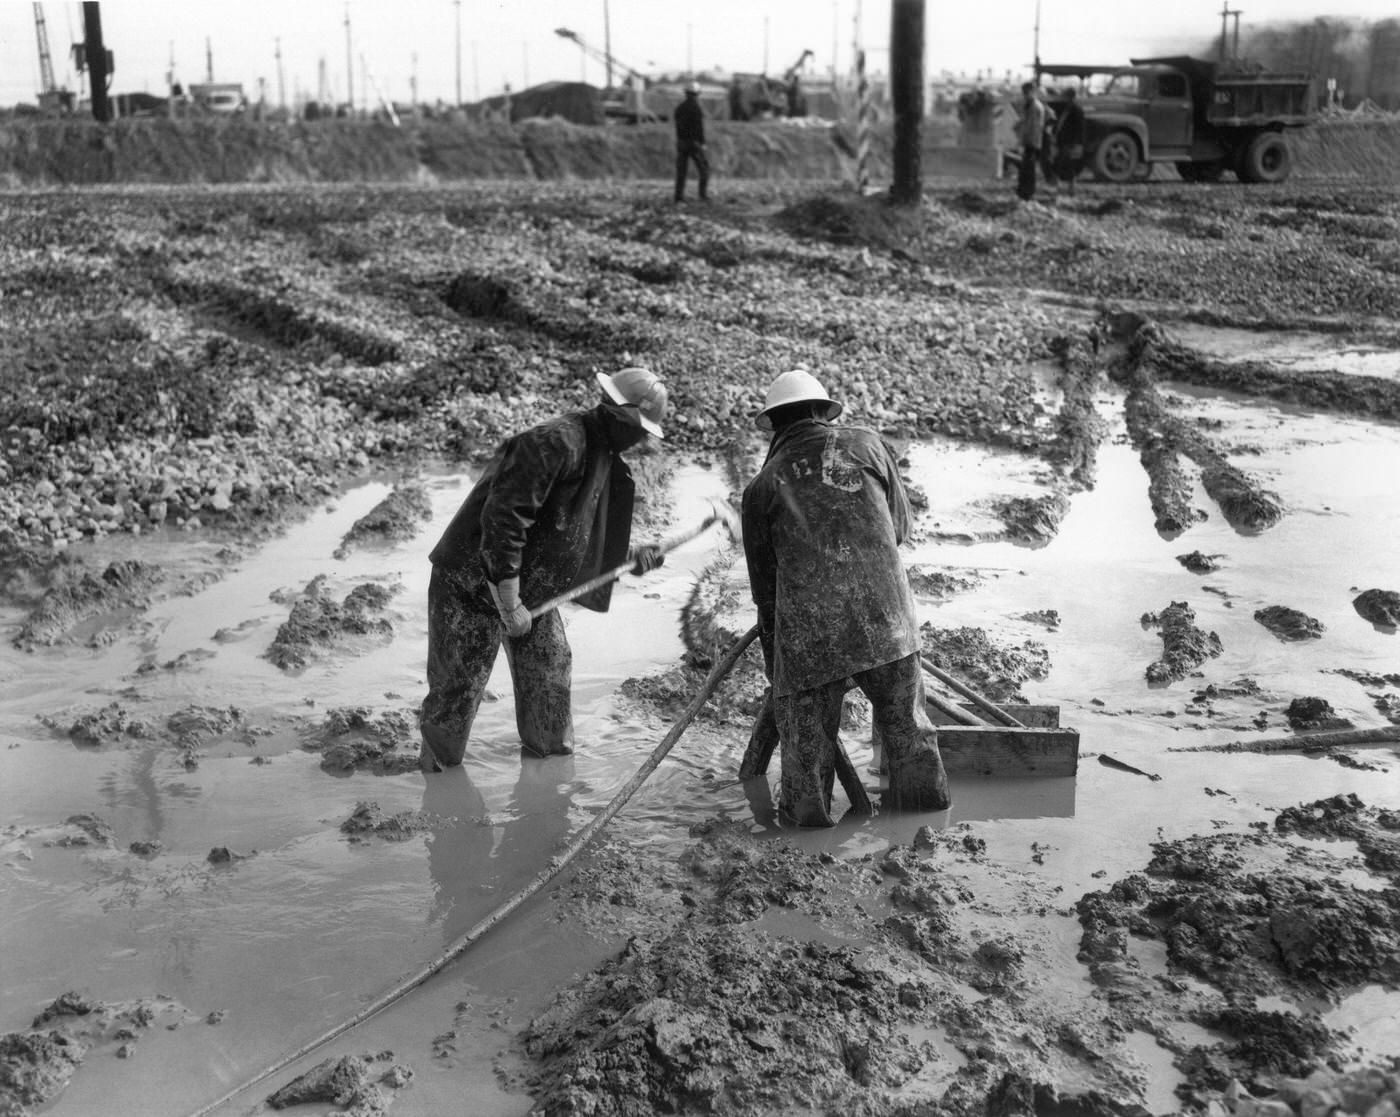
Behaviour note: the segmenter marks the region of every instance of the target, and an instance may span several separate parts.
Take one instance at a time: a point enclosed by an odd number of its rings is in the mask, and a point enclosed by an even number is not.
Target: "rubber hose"
[[[759,631],[757,624],[745,633],[716,661],[697,694],[639,769],[599,814],[580,830],[573,840],[521,889],[468,930],[425,968],[396,985],[349,1018],[284,1056],[208,1105],[194,1112],[190,1117],[205,1117],[237,1096],[376,1015],[451,964],[487,932],[557,876],[611,820],[621,810],[677,742],[722,680],[727,676]]]

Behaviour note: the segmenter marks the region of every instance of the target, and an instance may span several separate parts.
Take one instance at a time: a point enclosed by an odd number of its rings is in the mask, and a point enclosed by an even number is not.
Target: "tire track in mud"
[[[1159,325],[1129,313],[1112,319],[1109,327],[1118,335],[1128,334],[1127,354],[1113,374],[1128,390],[1125,412],[1129,434],[1149,476],[1149,496],[1158,532],[1171,539],[1208,515],[1190,504],[1192,486],[1180,462],[1183,455],[1199,465],[1202,484],[1232,528],[1241,533],[1260,532],[1280,522],[1285,510],[1277,494],[1270,493],[1229,462],[1221,450],[1172,411],[1158,390],[1158,381],[1170,378],[1174,362],[1161,356],[1164,335]]]

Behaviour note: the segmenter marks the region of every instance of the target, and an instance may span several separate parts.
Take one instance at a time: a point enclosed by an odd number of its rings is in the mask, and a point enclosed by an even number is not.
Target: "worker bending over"
[[[799,368],[773,380],[757,424],[773,433],[764,467],[742,494],[742,524],[748,568],[772,693],[781,750],[780,814],[800,826],[828,826],[842,703],[851,680],[868,696],[885,754],[892,805],[905,809],[942,810],[951,802],[935,728],[928,718],[919,655],[920,640],[910,587],[897,547],[910,536],[912,514],[892,450],[874,430],[831,424],[842,409],[811,374]]]
[[[603,396],[595,407],[548,420],[501,444],[429,557],[433,565],[428,597],[428,693],[421,706],[421,765],[426,772],[461,763],[470,731],[502,641],[514,687],[516,721],[524,754],[542,757],[572,753],[571,652],[557,608],[531,620],[530,609],[626,561],[635,561],[638,575],[660,565],[664,558],[656,544],[629,547],[634,495],[632,472],[620,455],[652,437],[661,438],[668,394],[660,378],[645,368],[626,368],[612,375],[597,374]],[[579,605],[604,613],[610,605],[611,582],[576,599]]]

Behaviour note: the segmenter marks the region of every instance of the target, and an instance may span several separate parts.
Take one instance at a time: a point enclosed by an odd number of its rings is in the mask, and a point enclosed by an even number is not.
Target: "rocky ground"
[[[151,560],[91,568],[75,542],[178,528],[250,549],[352,476],[405,478],[342,545],[413,530],[426,514],[411,474],[424,459],[479,457],[505,432],[593,398],[593,372],[646,362],[673,385],[668,446],[719,463],[737,486],[756,439],[750,420],[772,375],[806,364],[860,421],[903,443],[927,433],[1030,451],[1044,460],[1043,496],[998,508],[1007,539],[1046,539],[1092,475],[1104,428],[1092,396],[1110,378],[1127,394],[1128,433],[1149,474],[1155,525],[1169,539],[1199,517],[1182,466],[1189,459],[1232,525],[1260,531],[1283,513],[1210,431],[1187,422],[1160,383],[1170,378],[1390,422],[1400,415],[1400,381],[1215,362],[1173,339],[1179,322],[1310,330],[1400,349],[1400,193],[1367,185],[1091,187],[1048,204],[1017,205],[1004,188],[937,187],[913,210],[816,187],[718,184],[713,205],[671,207],[658,184],[176,190],[4,195],[0,339],[0,588],[28,617],[10,640],[26,648],[72,643],[83,618],[187,592],[192,574]],[[921,831],[911,846],[849,860],[807,853],[718,822],[698,829],[679,863],[659,865],[622,845],[607,845],[558,900],[629,945],[528,1024],[518,1039],[535,1069],[521,1080],[543,1113],[766,1112],[1013,1114],[1141,1113],[1142,1081],[1105,1052],[1134,1031],[1155,1037],[1185,1076],[1178,1106],[1198,1112],[1394,1115],[1400,1102],[1400,1065],[1379,1056],[1369,1072],[1337,1073],[1337,1037],[1320,1024],[1259,1007],[1261,995],[1330,998],[1345,986],[1400,983],[1400,824],[1391,808],[1350,800],[1281,805],[1273,829],[1161,843],[1146,870],[1079,897],[1042,894],[1036,881],[989,873],[973,830]],[[94,1036],[63,1026],[70,1016],[121,1028],[176,1006],[91,1006],[61,999],[26,1032],[4,1036],[0,1112],[25,1112],[55,1094]],[[344,634],[373,639],[389,590],[365,585],[341,600],[314,582],[296,596],[270,657],[286,670]],[[628,683],[627,696],[664,707],[691,693],[726,637],[723,562],[699,581],[685,626],[689,656],[665,677]],[[314,743],[328,769],[400,770],[414,727],[334,710]],[[996,649],[976,629],[927,633],[930,654],[994,697],[1007,698],[1037,669],[1036,648]],[[1046,947],[1010,919],[1040,909],[1076,912],[1093,993],[1071,1001],[1037,960]],[[366,1063],[328,1066],[304,1096],[375,1110],[412,1075]],[[1177,679],[1214,651],[1187,607],[1160,601],[1143,624],[1160,628],[1166,652],[1148,672]],[[70,733],[238,733],[236,711],[191,710],[178,725],[143,727],[118,706]],[[362,804],[342,827],[357,839],[410,837],[420,821]],[[762,681],[753,669],[709,713],[711,724],[748,724]],[[1310,618],[1281,608],[1259,619],[1283,639],[1308,638]],[[1356,844],[1355,859],[1297,847],[1288,836],[1329,834]],[[1393,628],[1397,585],[1367,588],[1363,607]],[[1335,875],[1354,860],[1384,883],[1363,893]],[[1139,959],[1144,942],[1165,951],[1164,971],[1147,973]]]

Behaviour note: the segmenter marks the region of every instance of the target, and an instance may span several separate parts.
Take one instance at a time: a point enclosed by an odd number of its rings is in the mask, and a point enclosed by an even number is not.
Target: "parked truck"
[[[1086,119],[1085,165],[1098,180],[1121,183],[1148,175],[1156,163],[1171,163],[1185,181],[1217,182],[1227,170],[1248,183],[1282,183],[1292,171],[1293,157],[1286,132],[1312,123],[1319,113],[1316,81],[1308,74],[1255,72],[1186,56],[1133,59],[1129,67],[1038,65],[1037,77],[1072,78],[1091,87],[1080,100]],[[1052,93],[1046,98],[1051,108],[1059,112],[1063,95]]]

